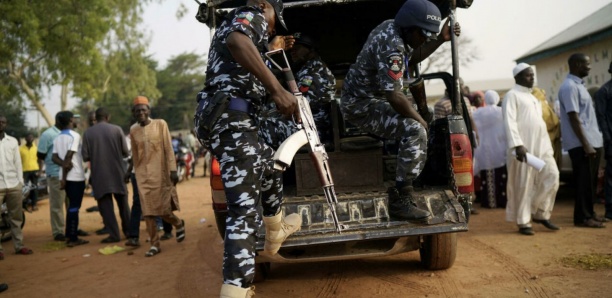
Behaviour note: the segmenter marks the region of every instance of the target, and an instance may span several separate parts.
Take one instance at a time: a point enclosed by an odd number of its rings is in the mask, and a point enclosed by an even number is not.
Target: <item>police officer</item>
[[[389,188],[389,211],[391,216],[398,219],[421,222],[429,219],[431,215],[428,211],[417,208],[413,201],[413,194],[412,182],[422,171],[427,155],[427,124],[409,102],[402,92],[403,86],[402,78],[408,61],[411,65],[420,62],[432,53],[445,41],[450,40],[450,31],[448,22],[442,29],[443,38],[435,39],[440,31],[441,15],[439,9],[428,0],[407,0],[400,9],[394,20],[384,21],[371,32],[357,59],[356,63],[352,65],[344,80],[341,98],[341,110],[346,120],[365,131],[381,137],[397,140],[399,148],[397,160],[396,187]],[[456,34],[461,33],[458,25],[455,29]],[[384,99],[375,95],[385,93]]]
[[[205,86],[198,96],[198,106],[195,119],[197,129],[204,120],[200,115],[203,109],[221,92],[231,98],[227,108],[216,121],[209,135],[202,135],[198,130],[198,138],[211,144],[209,149],[219,162],[227,200],[228,215],[225,234],[223,272],[224,283],[221,288],[221,297],[250,297],[255,294],[251,286],[255,270],[255,245],[260,219],[256,207],[261,196],[266,234],[264,253],[275,254],[287,236],[300,229],[301,216],[294,214],[281,218],[282,190],[282,173],[273,170],[273,150],[258,137],[256,121],[266,90],[282,115],[299,117],[296,98],[282,87],[265,64],[262,55],[267,50],[269,37],[275,35],[277,28],[286,28],[283,18],[283,3],[279,0],[248,0],[245,6],[234,10],[228,14],[217,29],[210,46]],[[289,47],[293,38],[282,39],[275,38],[271,44]]]
[[[324,142],[330,138],[331,133],[330,102],[332,101],[336,91],[335,86],[336,82],[334,76],[321,59],[316,50],[314,40],[310,37],[301,33],[293,33],[294,43],[290,52],[293,64],[292,66],[293,70],[299,70],[295,75],[296,82],[299,90],[308,101],[321,141]],[[283,141],[298,130],[294,120],[280,116],[273,103],[266,105],[267,110],[263,112],[260,124],[260,137],[264,139],[266,143],[274,148],[278,148]]]
[[[330,104],[334,97],[336,89],[336,82],[334,76],[326,65],[321,59],[317,51],[315,42],[311,37],[300,32],[294,34],[295,42],[291,52],[291,57],[294,65],[294,69],[298,69],[296,76],[296,80],[299,90],[308,101],[318,130],[322,140],[326,140],[331,133]]]

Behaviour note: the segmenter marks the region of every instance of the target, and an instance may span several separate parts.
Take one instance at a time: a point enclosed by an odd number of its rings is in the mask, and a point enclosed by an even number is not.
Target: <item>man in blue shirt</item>
[[[59,166],[52,162],[53,148],[53,142],[60,133],[61,131],[58,126],[59,120],[64,114],[71,113],[68,111],[61,111],[56,114],[55,119],[56,124],[44,131],[39,140],[37,156],[40,160],[44,160],[46,177],[49,191],[50,211],[50,219],[53,238],[57,241],[66,241],[66,238],[64,234],[65,227],[64,208],[66,208],[68,204],[65,192],[66,191],[60,190]]]
[[[574,214],[574,225],[580,227],[603,228],[605,219],[596,216],[593,207],[595,196],[598,166],[602,151],[603,142],[602,135],[599,129],[591,97],[584,84],[583,78],[588,76],[590,71],[590,58],[584,54],[577,53],[570,56],[568,60],[570,72],[561,86],[559,92],[562,143],[563,149],[568,151],[572,162],[573,175],[577,185],[576,192]]]

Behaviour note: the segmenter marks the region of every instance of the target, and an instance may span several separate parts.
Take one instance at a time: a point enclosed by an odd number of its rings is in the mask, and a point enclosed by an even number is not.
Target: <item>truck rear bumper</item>
[[[463,208],[451,191],[442,189],[419,190],[415,199],[418,206],[431,212],[433,216],[428,222],[418,224],[390,219],[388,214],[386,193],[377,193],[342,195],[337,210],[339,220],[349,228],[341,233],[336,233],[326,200],[316,196],[310,199],[290,199],[282,206],[285,214],[297,213],[302,215],[303,224],[301,229],[286,240],[278,254],[273,256],[263,255],[258,256],[258,262],[298,262],[348,259],[355,258],[390,255],[419,249],[422,235],[468,231],[466,216]],[[265,230],[262,226],[257,244],[257,250],[262,252],[265,240]]]

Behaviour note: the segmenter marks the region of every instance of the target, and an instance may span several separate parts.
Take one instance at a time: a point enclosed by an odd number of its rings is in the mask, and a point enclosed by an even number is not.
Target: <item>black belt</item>
[[[253,104],[241,98],[233,97],[232,97],[229,104],[228,109],[231,110],[244,112],[249,114],[253,114],[255,110],[253,107]]]

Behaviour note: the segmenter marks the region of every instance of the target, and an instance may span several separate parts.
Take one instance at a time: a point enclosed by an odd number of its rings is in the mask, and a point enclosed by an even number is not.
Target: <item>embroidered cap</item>
[[[144,96],[136,96],[138,97],[134,98],[133,103],[134,106],[141,104],[147,105],[148,107],[149,103],[148,98]]]

